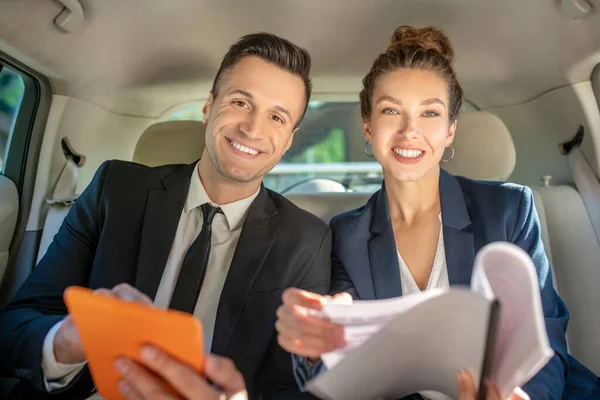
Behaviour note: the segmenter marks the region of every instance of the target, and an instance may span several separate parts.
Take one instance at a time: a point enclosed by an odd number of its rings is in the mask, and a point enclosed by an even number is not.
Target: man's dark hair
[[[302,114],[297,122],[295,128],[299,125],[303,118],[309,102],[312,89],[312,84],[310,79],[311,59],[307,50],[287,40],[273,34],[261,32],[244,36],[231,46],[224,58],[218,71],[213,83],[212,90],[213,96],[216,97],[219,89],[219,82],[222,74],[232,67],[245,57],[250,56],[256,56],[267,62],[271,63],[301,78],[304,83],[305,89],[305,99],[306,103]]]

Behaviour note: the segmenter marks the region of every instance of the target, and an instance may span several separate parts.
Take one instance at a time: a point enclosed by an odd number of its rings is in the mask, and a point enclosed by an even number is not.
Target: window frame
[[[600,64],[598,64],[593,70],[591,76],[591,80],[592,88],[598,107],[599,113],[600,111]]]
[[[0,62],[4,68],[8,68],[13,72],[18,74],[21,78],[23,82],[23,91],[21,99],[13,117],[12,125],[12,129],[9,133],[8,145],[5,151],[5,157],[3,168],[0,173],[13,181],[17,187],[20,195],[22,194],[25,172],[26,162],[29,150],[35,117],[40,104],[41,94],[41,86],[37,78],[0,52]]]
[[[13,264],[25,232],[33,198],[35,182],[43,138],[52,100],[52,92],[50,84],[46,77],[29,67],[0,51],[0,64],[20,74],[24,85],[24,93],[13,123],[2,174],[14,182],[17,188],[19,196],[19,210],[16,228],[10,247],[11,257],[8,264],[8,268]],[[3,280],[0,289],[4,290],[7,278]]]

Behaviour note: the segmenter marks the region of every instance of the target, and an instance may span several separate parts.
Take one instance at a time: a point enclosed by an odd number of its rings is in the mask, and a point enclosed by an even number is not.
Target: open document
[[[326,318],[344,325],[347,345],[344,349],[323,355],[322,359],[329,370],[308,382],[308,390],[323,399],[338,400],[397,399],[409,394],[424,391],[437,391],[457,399],[456,373],[464,369],[469,369],[477,383],[488,377],[495,382],[502,398],[506,398],[515,387],[522,385],[534,376],[553,356],[545,326],[537,275],[533,263],[528,254],[514,244],[500,242],[487,245],[477,254],[470,287],[453,287],[447,290],[436,290],[385,300],[357,301],[352,304],[328,303],[322,312]]]

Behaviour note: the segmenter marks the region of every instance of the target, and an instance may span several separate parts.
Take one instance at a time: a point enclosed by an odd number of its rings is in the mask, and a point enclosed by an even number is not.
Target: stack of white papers
[[[547,363],[554,353],[550,346],[545,326],[537,275],[532,261],[526,252],[511,243],[494,243],[483,248],[476,257],[471,287],[453,287],[448,290],[434,290],[393,299],[369,301],[357,301],[350,305],[330,303],[325,306],[322,314],[334,322],[344,325],[347,348],[326,354],[321,358],[329,370],[308,383],[309,390],[320,398],[335,400],[398,399],[415,392],[436,391],[457,399],[456,373],[464,369],[470,370],[476,382],[480,382],[482,373],[495,382],[502,398],[506,398],[514,388],[527,382]],[[494,306],[500,302],[499,313],[494,311]]]

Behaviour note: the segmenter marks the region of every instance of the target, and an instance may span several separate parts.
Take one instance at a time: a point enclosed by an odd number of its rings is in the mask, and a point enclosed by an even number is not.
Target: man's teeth
[[[424,152],[420,150],[400,149],[393,149],[393,151],[397,154],[402,157],[409,158],[416,158],[420,156],[420,155]]]
[[[258,153],[259,152],[255,150],[242,145],[233,141],[231,141],[232,146],[241,151],[248,154],[253,155],[257,155]]]

